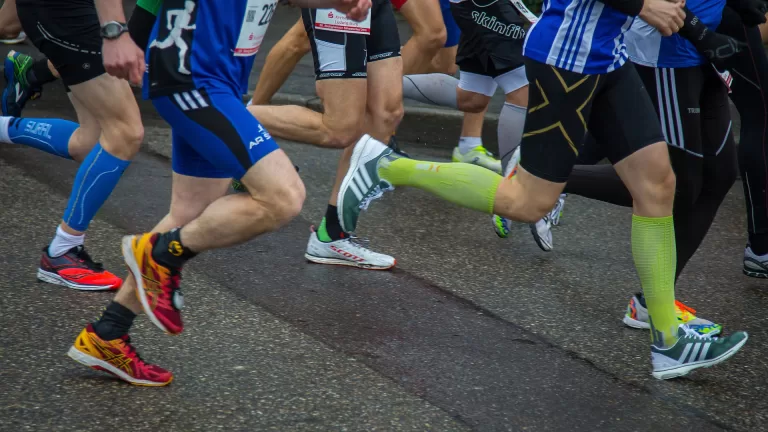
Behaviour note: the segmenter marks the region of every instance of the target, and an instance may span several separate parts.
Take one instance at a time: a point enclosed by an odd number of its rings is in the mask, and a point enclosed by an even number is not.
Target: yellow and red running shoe
[[[110,373],[131,384],[143,386],[164,386],[170,383],[173,379],[172,373],[158,366],[144,362],[130,343],[130,339],[127,335],[115,340],[105,341],[96,334],[90,323],[82,331],[77,338],[74,345],[68,350],[68,356],[76,361],[93,369]]]
[[[126,263],[134,277],[137,285],[137,296],[141,303],[146,314],[155,325],[168,334],[177,335],[183,331],[183,323],[181,317],[181,310],[183,306],[183,296],[180,289],[181,276],[180,271],[163,266],[156,262],[152,257],[152,251],[159,235],[158,233],[146,233],[141,235],[125,236],[122,241],[122,250]]]

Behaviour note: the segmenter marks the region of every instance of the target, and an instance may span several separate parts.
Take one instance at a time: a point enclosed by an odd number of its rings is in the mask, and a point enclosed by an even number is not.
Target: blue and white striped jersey
[[[634,19],[612,8],[597,0],[544,0],[541,18],[529,30],[524,49],[524,55],[534,60],[575,72],[587,74],[600,74],[610,72],[622,66],[628,58],[624,38]]]
[[[631,60],[635,63],[646,66],[664,68],[678,68],[699,66],[708,62],[694,47],[689,41],[676,34],[665,38],[654,28],[638,17],[632,25],[626,36],[627,50]],[[715,31],[721,21],[725,0],[688,0],[686,5],[711,31]]]

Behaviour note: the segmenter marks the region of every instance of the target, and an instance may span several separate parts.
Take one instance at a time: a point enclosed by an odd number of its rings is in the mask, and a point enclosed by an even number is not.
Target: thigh
[[[441,7],[438,0],[409,0],[399,9],[400,13],[404,16],[411,27],[414,34],[428,34],[436,32],[441,32],[444,25],[441,15]]]
[[[34,4],[22,3],[17,6],[20,21],[25,32],[33,43],[51,62],[59,73],[64,84],[70,87],[93,79],[105,73],[101,55],[100,25],[94,4],[86,2],[77,2],[74,6],[66,3],[48,5],[42,8]]]
[[[561,69],[526,58],[525,64],[528,80],[538,84],[530,88],[528,108],[521,147],[521,166],[535,176],[556,183],[566,182],[582,145],[593,108],[593,101],[604,79],[604,75],[585,75]]]
[[[392,7],[389,1],[385,0],[374,0],[374,8],[371,12],[371,24],[370,35],[366,37],[367,60],[369,63],[400,56],[401,43],[396,20]]]
[[[83,107],[88,111],[88,115],[93,117],[98,121],[102,131],[123,125],[141,125],[141,118],[135,97],[127,81],[118,79],[107,74],[103,74],[97,77],[70,87],[72,95],[80,102],[79,106]],[[78,112],[78,118],[82,114]]]
[[[190,176],[179,173],[174,171],[172,175],[172,192],[170,210],[173,223],[179,226],[185,225],[198,217],[211,203],[225,195],[231,182],[231,178],[208,178],[196,175]]]
[[[198,89],[188,92],[178,93],[165,97],[154,98],[153,102],[158,112],[169,124],[174,131],[198,154],[211,164],[206,167],[214,167],[218,175],[241,179],[248,170],[266,156],[278,149],[278,145],[262,125],[250,114],[236,95],[229,93]],[[174,167],[185,173],[192,173],[185,167]]]
[[[351,78],[367,78],[367,59],[366,36],[358,34],[352,34],[325,30],[316,28],[316,15],[319,10],[302,8],[302,16],[305,30],[310,42],[314,64],[316,80]]]
[[[589,130],[601,146],[605,148],[609,160],[615,164],[632,154],[652,144],[666,141],[662,132],[659,119],[646,89],[633,64],[629,62],[617,70],[604,75],[604,81],[594,98],[591,117],[588,122]]]
[[[725,86],[711,68],[705,67],[705,79],[701,94],[701,121],[702,153],[705,158],[717,156],[723,152],[726,146],[733,145],[732,130],[732,123],[728,92]]]
[[[214,179],[225,178],[232,178],[227,171],[219,168],[207,158],[199,153],[195,148],[193,144],[188,141],[183,134],[176,129],[172,129],[172,157],[171,159],[173,172],[184,176],[191,177]]]
[[[368,72],[367,99],[367,105],[372,112],[378,112],[387,107],[396,107],[402,104],[402,59],[398,57],[371,63],[369,65]]]

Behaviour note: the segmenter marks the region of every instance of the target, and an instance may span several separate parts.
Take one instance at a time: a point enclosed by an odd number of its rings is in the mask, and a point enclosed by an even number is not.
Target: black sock
[[[174,269],[180,269],[190,259],[197,255],[197,254],[188,248],[184,247],[180,238],[180,228],[176,228],[168,232],[160,234],[153,249],[152,258],[159,263],[167,267]]]
[[[768,234],[751,234],[749,238],[750,247],[756,255],[763,255],[768,254]]]
[[[337,207],[329,204],[326,211],[325,218],[325,224],[326,232],[333,242],[339,240],[350,237],[344,232],[340,225],[337,209]]]
[[[107,307],[98,321],[92,323],[93,329],[100,338],[106,341],[112,340],[120,338],[128,333],[136,316],[133,312],[124,306],[114,301],[112,301]]]
[[[27,73],[27,80],[32,88],[41,88],[44,84],[55,81],[57,78],[53,74],[48,67],[48,61],[46,58],[42,58],[35,61],[32,67]]]

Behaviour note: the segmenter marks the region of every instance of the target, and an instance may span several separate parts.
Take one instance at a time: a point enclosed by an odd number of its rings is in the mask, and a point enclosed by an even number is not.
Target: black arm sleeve
[[[602,0],[602,2],[610,7],[630,16],[634,17],[638,16],[644,4],[644,0]]]
[[[691,42],[697,49],[701,49],[701,45],[709,30],[699,19],[696,15],[695,15],[685,6],[683,9],[685,13],[684,26],[679,31],[680,35]]]

